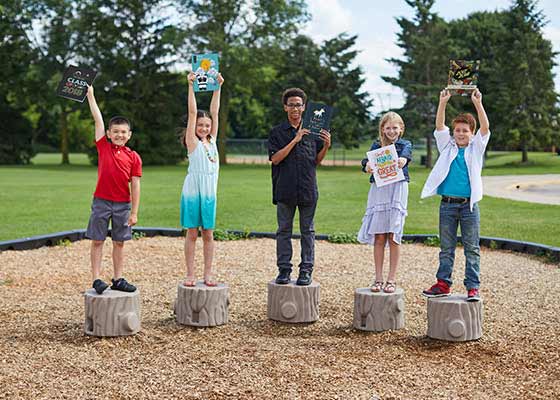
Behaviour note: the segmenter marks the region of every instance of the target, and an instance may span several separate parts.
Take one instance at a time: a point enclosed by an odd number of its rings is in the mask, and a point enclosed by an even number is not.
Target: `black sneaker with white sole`
[[[120,278],[116,280],[112,279],[112,284],[111,289],[126,292],[132,292],[136,291],[136,287],[133,285],[129,283],[123,278]]]

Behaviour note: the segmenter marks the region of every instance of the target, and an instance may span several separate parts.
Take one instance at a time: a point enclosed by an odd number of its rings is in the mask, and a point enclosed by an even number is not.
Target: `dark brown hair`
[[[108,128],[110,129],[112,125],[125,125],[125,124],[129,126],[129,130],[133,129],[132,128],[131,122],[126,117],[120,116],[115,116],[110,119]]]
[[[289,88],[284,91],[282,95],[282,101],[284,105],[286,105],[289,98],[292,97],[299,97],[303,100],[303,104],[306,104],[307,96],[305,92],[302,89],[298,88]]]
[[[457,123],[463,123],[468,124],[470,129],[473,134],[475,133],[477,123],[475,118],[472,114],[468,113],[463,113],[458,115],[453,119],[452,124],[452,129],[454,129]]]
[[[181,140],[181,144],[186,148],[185,138],[186,134],[186,130],[188,123],[188,114],[184,114],[181,120],[181,125],[179,129]],[[197,110],[196,121],[200,118],[208,118],[212,121],[212,117],[210,113],[208,111],[204,110]],[[208,139],[210,139],[211,135],[208,135]]]

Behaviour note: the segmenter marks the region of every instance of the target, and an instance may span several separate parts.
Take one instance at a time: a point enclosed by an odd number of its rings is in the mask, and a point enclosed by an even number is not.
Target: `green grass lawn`
[[[89,165],[85,155],[73,154],[69,157],[73,165],[59,166],[60,155],[40,154],[33,160],[34,164],[27,166],[0,166],[0,241],[87,227],[92,195],[96,181],[96,168]],[[261,231],[276,231],[275,209],[271,202],[271,188],[270,167],[265,165],[229,165],[221,167],[219,183],[217,227],[223,229]],[[367,176],[356,167],[321,167],[318,172],[320,198],[316,216],[316,232],[327,234],[339,232],[356,233],[360,227],[369,188]],[[500,237],[560,246],[560,206],[544,205],[486,197],[481,202],[481,235]],[[186,166],[144,167],[139,225],[178,228],[180,192],[186,172]],[[420,200],[420,191],[429,171],[415,164],[411,168],[411,179],[409,199],[409,215],[406,222],[405,233],[438,233],[438,197]],[[518,165],[519,153],[490,153],[484,173],[493,175],[506,174],[527,174],[560,173],[560,158],[544,153],[532,153],[529,158],[535,161],[527,165]]]

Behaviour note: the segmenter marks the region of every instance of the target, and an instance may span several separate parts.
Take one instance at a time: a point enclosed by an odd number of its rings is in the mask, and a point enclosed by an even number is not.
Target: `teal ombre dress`
[[[188,172],[182,189],[180,215],[182,228],[193,228],[214,229],[216,217],[216,200],[219,165],[218,153],[215,140],[212,138],[207,148],[200,140],[195,149],[189,156],[189,161]]]

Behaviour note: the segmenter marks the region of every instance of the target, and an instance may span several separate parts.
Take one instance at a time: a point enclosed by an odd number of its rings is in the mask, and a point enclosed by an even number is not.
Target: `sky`
[[[344,32],[358,35],[356,49],[361,50],[356,62],[363,67],[366,78],[364,89],[369,92],[374,102],[373,112],[377,113],[387,108],[398,108],[405,102],[401,91],[382,80],[380,76],[397,76],[397,69],[385,60],[389,58],[402,58],[402,51],[396,44],[397,34],[400,30],[395,18],[403,16],[410,20],[414,15],[412,8],[403,0],[308,0],[308,9],[312,17],[304,31],[318,43]],[[448,21],[465,17],[472,12],[501,10],[510,8],[511,0],[436,0],[432,10]],[[556,0],[538,0],[538,8],[543,11],[548,23],[543,30],[544,36],[552,42],[554,51],[560,52],[560,2]],[[556,65],[554,69],[556,90],[560,94],[560,67]],[[560,64],[560,54],[555,62]]]

